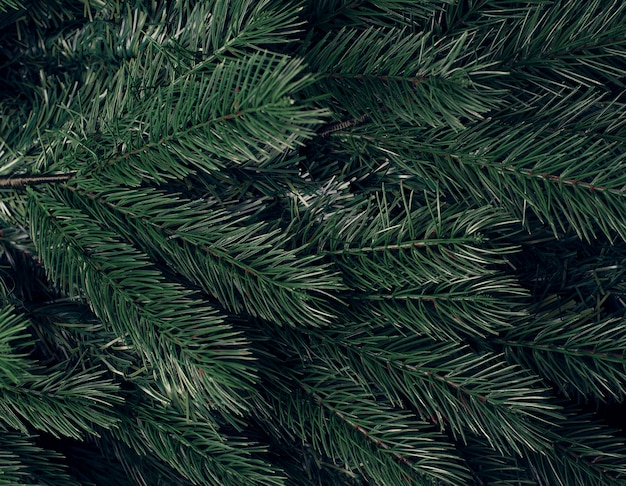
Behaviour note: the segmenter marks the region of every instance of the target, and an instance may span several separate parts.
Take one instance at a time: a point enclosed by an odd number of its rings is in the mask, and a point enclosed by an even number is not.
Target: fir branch
[[[32,343],[33,339],[26,330],[30,323],[11,306],[5,305],[0,312],[0,361],[2,372],[0,376],[0,422],[25,434],[32,428],[59,436],[64,436],[79,439],[88,434],[96,434],[94,424],[108,429],[118,422],[112,407],[122,402],[117,385],[104,376],[104,370],[96,368],[77,370],[70,362],[60,362],[55,365],[50,365],[43,371],[39,363],[27,357],[24,352]]]
[[[13,306],[5,305],[0,308],[0,387],[11,385],[17,385],[23,381],[34,378],[31,374],[34,368],[34,362],[28,358],[24,348],[28,343],[32,341],[32,337],[27,330],[29,323],[24,317],[18,314]]]
[[[102,369],[77,370],[68,363],[61,363],[55,367],[48,368],[45,374],[40,373],[29,379],[22,380],[18,385],[5,385],[0,388],[0,419],[5,425],[26,434],[32,428],[60,437],[64,436],[80,440],[87,435],[98,435],[95,426],[111,428],[119,424],[119,417],[112,407],[124,401],[117,393],[120,388],[109,379],[104,377],[105,373]]]
[[[608,486],[621,483],[626,479],[626,455],[624,451],[624,442],[613,435],[611,430],[592,419],[573,410],[569,410],[564,422],[557,422],[559,428],[547,430],[547,435],[555,442],[553,453],[545,455],[531,454],[527,459],[540,476],[549,484],[564,486],[581,482],[596,486]]]
[[[357,203],[342,210],[339,206],[330,214],[326,207],[318,208],[314,198],[307,198],[302,205],[292,209],[294,227],[301,223],[306,229],[306,240],[317,252],[330,258],[342,272],[344,282],[353,290],[344,295],[354,310],[354,319],[370,320],[372,314],[385,321],[419,334],[425,333],[434,338],[459,340],[464,336],[495,334],[515,324],[524,314],[520,308],[526,292],[515,282],[496,269],[504,263],[503,257],[516,249],[507,245],[492,244],[482,233],[482,229],[509,224],[500,214],[486,207],[479,211],[459,214],[455,206],[443,207],[438,200],[414,210],[409,206],[414,194],[407,191],[402,197],[373,204]],[[325,219],[316,221],[317,213],[321,209]],[[501,303],[504,299],[512,305],[505,307]],[[334,235],[332,240],[326,240],[328,234]],[[441,228],[454,228],[451,232]],[[319,200],[326,201],[325,194]]]
[[[6,13],[10,11],[11,10],[20,10],[24,8],[24,3],[19,0],[1,0],[0,3],[0,11],[4,13]]]
[[[107,187],[100,181],[80,180],[77,184],[64,186],[68,191],[87,197],[92,203],[81,205],[96,218],[107,217],[106,223],[118,228],[130,241],[135,241],[155,258],[162,259],[186,277],[200,285],[208,293],[214,296],[229,310],[239,312],[244,309],[252,315],[291,326],[303,324],[320,326],[331,322],[333,313],[325,298],[333,291],[343,288],[341,283],[330,267],[320,262],[320,257],[298,257],[301,251],[288,249],[288,237],[260,222],[248,222],[245,214],[218,209],[207,201],[185,199],[176,194],[150,189],[128,189],[121,191],[114,186]],[[107,207],[109,212],[94,211],[93,202]]]
[[[10,483],[105,483],[109,458],[119,458],[126,474],[113,464],[111,480],[131,484],[390,484],[612,485],[626,482],[624,436],[573,408],[577,401],[624,401],[624,285],[626,249],[624,154],[626,51],[625,5],[622,1],[372,0],[160,2],[122,9],[119,2],[92,2],[86,7],[56,0],[1,16],[0,45],[6,62],[0,76],[0,168],[14,178],[0,178],[2,226],[19,220],[35,242],[9,229],[0,235],[0,262],[6,302],[17,302],[31,313],[29,322],[7,305],[0,312],[0,420],[8,435],[0,447]],[[78,439],[64,448],[70,472],[51,467],[58,458],[38,448],[32,430]],[[77,453],[78,440],[99,434],[97,444]],[[103,464],[94,475],[82,474],[102,453]],[[87,301],[99,319],[84,310]]]
[[[502,339],[497,339],[493,342],[503,345],[509,359],[532,369],[548,379],[567,397],[574,390],[583,397],[587,399],[593,398],[604,401],[610,398],[620,400],[626,395],[626,355],[624,351],[626,344],[626,328],[621,324],[622,318],[608,318],[598,319],[595,309],[573,309],[563,312],[556,318],[551,315],[551,309],[547,307],[538,312],[525,326],[510,330]],[[555,302],[560,306],[570,306],[565,302]]]
[[[5,485],[32,484],[62,484],[68,486],[81,486],[80,482],[69,474],[62,453],[40,447],[36,443],[36,436],[3,430],[0,436],[0,483]]]
[[[303,73],[304,69],[301,61],[267,53],[255,53],[243,59],[228,60],[214,65],[209,76],[201,73],[188,74],[177,83],[157,89],[149,98],[135,102],[129,109],[129,115],[111,122],[111,129],[101,132],[96,140],[90,140],[91,161],[78,153],[75,162],[85,165],[91,174],[109,178],[122,184],[137,185],[144,179],[162,182],[174,178],[181,179],[195,171],[212,172],[226,165],[255,163],[263,167],[271,167],[272,160],[278,155],[294,148],[313,134],[309,127],[318,124],[327,112],[296,103],[293,95],[312,83],[315,77]]]
[[[162,460],[152,451],[139,448],[135,449],[126,445],[125,441],[118,438],[120,434],[115,431],[106,430],[101,432],[100,436],[94,442],[96,450],[81,443],[81,449],[77,456],[88,456],[78,465],[86,477],[84,482],[91,481],[96,485],[110,481],[121,465],[120,477],[116,484],[123,486],[137,486],[167,485],[176,486],[190,486],[195,484],[183,476],[166,462]],[[86,466],[87,470],[81,469]]]
[[[176,470],[194,485],[234,486],[247,485],[277,485],[284,484],[284,478],[280,471],[262,459],[265,448],[244,437],[228,436],[218,431],[212,422],[200,419],[190,420],[172,408],[154,408],[150,402],[141,401],[135,404],[132,414],[125,416],[123,426],[111,432],[136,452],[142,455],[153,454]]]
[[[395,410],[382,401],[375,402],[365,390],[337,376],[332,385],[333,391],[327,396],[321,397],[318,386],[307,380],[301,383],[301,392],[282,397],[278,411],[279,425],[306,443],[335,463],[381,484],[399,484],[409,481],[438,481],[444,484],[458,484],[467,478],[466,468],[450,453],[450,445],[428,425],[412,417],[410,412]],[[291,425],[291,417],[295,416],[304,427]],[[376,458],[365,463],[365,457]],[[370,414],[375,412],[377,421]],[[352,392],[348,398],[348,389]]]
[[[351,375],[351,379],[359,382],[365,387],[372,383],[382,390],[389,401],[404,406],[411,404],[422,419],[439,425],[442,430],[449,430],[455,437],[465,440],[467,433],[485,438],[493,449],[502,454],[513,452],[520,453],[527,448],[541,452],[551,445],[544,437],[543,429],[559,417],[558,407],[550,402],[546,389],[540,386],[539,378],[518,367],[508,365],[501,357],[491,354],[474,354],[466,347],[450,343],[442,344],[413,335],[406,337],[397,335],[390,326],[380,327],[376,334],[353,325],[333,338],[315,334],[321,345],[314,352],[325,362],[333,363],[335,375],[342,374],[346,370],[364,370]]]
[[[365,112],[375,121],[382,123],[415,123],[417,119],[434,126],[441,126],[443,120],[456,128],[463,128],[462,118],[478,119],[496,103],[493,92],[484,89],[481,94],[467,87],[473,86],[468,79],[491,75],[488,68],[496,64],[475,56],[475,50],[470,47],[474,42],[479,43],[480,39],[467,33],[438,43],[430,42],[427,34],[411,34],[399,29],[370,28],[363,31],[345,28],[337,32],[331,32],[307,53],[307,60],[314,70],[326,76],[321,83],[324,89],[332,92],[341,110],[347,110],[356,120]],[[361,93],[358,97],[353,96],[355,92]],[[465,61],[471,55],[471,61]]]
[[[390,147],[379,148],[404,170],[416,176],[438,181],[441,190],[460,200],[470,198],[477,204],[496,203],[524,222],[528,220],[528,213],[532,212],[552,228],[555,233],[567,230],[570,225],[581,238],[590,239],[598,227],[608,238],[616,233],[625,238],[626,225],[618,217],[620,204],[625,194],[626,180],[621,171],[625,158],[620,140],[610,143],[578,135],[562,136],[560,132],[549,132],[546,125],[534,126],[530,124],[489,128],[492,133],[499,132],[499,136],[490,140],[484,136],[487,124],[459,134],[451,130],[446,133],[431,134],[439,140],[431,139],[418,149],[425,155],[419,164],[410,163],[404,154]],[[464,185],[456,185],[459,180],[465,181]]]
[[[150,262],[146,255],[120,240],[119,236],[96,225],[90,217],[42,193],[31,192],[29,197],[31,224],[35,243],[53,281],[75,296],[78,289],[86,294],[96,315],[109,325],[119,337],[128,336],[145,361],[145,366],[157,377],[163,402],[173,401],[177,406],[191,414],[191,406],[207,411],[216,407],[239,412],[245,405],[242,395],[250,391],[254,374],[249,366],[250,354],[247,341],[224,320],[215,309],[191,295],[190,291],[172,282],[168,282]],[[177,357],[176,367],[167,366],[163,360],[166,356]],[[133,270],[133,276],[128,278],[129,270]]]
[[[496,335],[507,329],[523,325],[526,314],[522,305],[526,293],[514,280],[493,275],[464,279],[456,279],[448,284],[427,284],[411,288],[382,290],[363,296],[357,294],[350,297],[355,318],[367,320],[370,315],[378,315],[381,322],[386,322],[419,334],[425,334],[437,340],[461,340],[465,337],[485,337],[489,335]],[[507,306],[502,305],[504,301],[508,302]]]
[[[542,479],[530,468],[523,461],[519,456],[509,455],[501,455],[494,451],[485,439],[478,437],[468,437],[468,441],[458,447],[458,454],[465,459],[472,472],[473,483],[477,486],[486,486],[492,484],[497,484],[503,486],[537,486],[542,484]]]

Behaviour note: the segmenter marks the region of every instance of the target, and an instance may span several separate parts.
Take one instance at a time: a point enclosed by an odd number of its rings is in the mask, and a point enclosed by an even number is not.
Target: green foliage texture
[[[469,485],[626,485],[626,434],[602,410],[624,406],[626,387],[626,5],[622,0],[216,0],[208,1],[2,0],[0,8],[0,484],[5,485]]]

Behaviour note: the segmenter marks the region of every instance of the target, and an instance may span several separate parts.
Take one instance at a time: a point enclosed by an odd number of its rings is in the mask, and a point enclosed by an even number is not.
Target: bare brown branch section
[[[76,172],[69,172],[71,173],[43,175],[31,176],[27,175],[18,177],[0,177],[0,189],[19,189],[28,186],[52,183],[60,183],[69,181],[76,176]]]
[[[317,134],[318,136],[323,138],[327,137],[333,133],[339,131],[343,130],[347,128],[362,124],[369,119],[369,115],[365,114],[358,118],[349,120],[331,125],[325,130]]]

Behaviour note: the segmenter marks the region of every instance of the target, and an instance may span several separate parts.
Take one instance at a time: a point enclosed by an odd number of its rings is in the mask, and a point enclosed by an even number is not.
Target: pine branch
[[[353,386],[351,392],[359,391],[358,395],[351,395],[347,402],[344,394],[347,383],[340,378],[332,385],[337,387],[335,396],[321,397],[305,384],[300,392],[278,397],[279,401],[276,406],[280,426],[317,451],[334,464],[346,468],[354,474],[382,484],[401,484],[405,482],[454,484],[467,478],[466,470],[450,453],[449,447],[428,425],[412,419],[410,413],[394,410],[381,402],[374,403],[359,396],[365,394],[364,390]],[[369,421],[368,409],[377,414],[376,426]],[[298,424],[293,423],[293,417],[297,417]],[[380,417],[386,417],[382,424]]]
[[[231,164],[251,164],[269,168],[277,156],[300,145],[302,140],[313,135],[309,127],[319,124],[326,111],[307,107],[295,102],[294,94],[312,83],[314,77],[305,73],[301,62],[284,56],[257,53],[245,58],[225,61],[211,67],[210,74],[194,73],[181,77],[179,81],[154,91],[149,98],[137,101],[127,108],[129,114],[110,121],[110,127],[91,137],[86,145],[75,136],[77,151],[71,167],[83,166],[91,175],[107,178],[122,184],[137,185],[143,180],[162,182],[172,178],[181,179],[197,171],[212,172]]]
[[[624,401],[626,239],[624,156],[626,51],[625,4],[617,0],[511,2],[507,0],[452,1],[371,0],[159,2],[122,9],[118,1],[74,5],[59,0],[9,12],[1,18],[0,149],[1,189],[0,274],[5,307],[0,308],[0,421],[9,439],[0,438],[0,466],[11,484],[32,483],[223,484],[390,484],[614,485],[626,482],[624,435],[573,408],[576,401]],[[43,440],[30,437],[33,430],[60,437]],[[67,460],[47,452],[62,446]],[[67,471],[54,467],[59,459],[70,465]],[[9,303],[29,312],[26,321]],[[34,241],[10,226],[26,228]]]
[[[86,466],[87,471],[81,470],[87,478],[96,485],[109,481],[114,473],[113,468],[122,467],[118,484],[125,486],[125,482],[130,486],[150,486],[154,485],[163,486],[190,486],[194,483],[183,477],[173,468],[150,451],[135,450],[117,438],[118,434],[113,431],[101,431],[100,436],[95,441],[96,449],[83,447],[75,454],[80,458],[80,462],[76,466],[82,468]],[[75,472],[76,477],[80,475]],[[84,458],[80,456],[89,456]]]
[[[438,339],[459,339],[463,336],[483,336],[497,333],[511,326],[522,317],[521,304],[525,293],[516,282],[495,270],[505,261],[501,258],[513,249],[507,246],[492,245],[480,230],[508,223],[499,213],[486,207],[479,211],[460,214],[455,206],[441,207],[439,200],[431,203],[433,207],[423,206],[414,211],[408,206],[413,194],[407,192],[405,199],[381,201],[376,205],[359,205],[329,214],[324,207],[324,221],[316,221],[314,199],[308,199],[302,208],[293,209],[294,220],[306,221],[306,239],[318,252],[332,259],[342,272],[344,281],[353,290],[345,296],[355,313],[355,319],[369,320],[373,314],[385,321],[419,334],[424,333]],[[326,235],[335,235],[338,227],[342,238],[326,241]],[[501,304],[505,300],[511,304],[506,308]]]
[[[280,449],[274,449],[274,453],[280,454],[282,465],[288,477],[289,484],[296,484],[304,486],[317,486],[321,484],[331,486],[361,486],[365,484],[361,476],[341,465],[337,465],[308,446],[298,442],[293,441],[284,443]]]
[[[550,446],[542,430],[559,416],[558,407],[552,403],[546,389],[541,386],[539,378],[518,367],[509,365],[499,356],[491,354],[475,354],[466,347],[454,343],[438,344],[427,338],[399,335],[389,326],[382,328],[372,325],[367,329],[361,324],[351,326],[334,337],[315,335],[319,342],[315,352],[324,362],[333,363],[335,375],[339,376],[347,370],[354,370],[350,377],[365,387],[373,385],[384,392],[388,400],[401,406],[410,403],[422,419],[438,425],[444,430],[450,431],[454,437],[465,441],[468,435],[477,435],[487,440],[492,448],[502,454],[514,452],[520,454],[527,448],[540,451]]]
[[[104,370],[95,368],[78,370],[69,362],[60,362],[54,366],[49,365],[44,372],[38,362],[27,357],[26,349],[31,347],[33,339],[27,331],[29,323],[24,317],[17,314],[12,306],[5,305],[0,312],[0,361],[2,372],[0,376],[0,422],[27,435],[32,428],[59,436],[73,437],[80,440],[85,434],[95,434],[94,424],[108,429],[117,424],[117,418],[111,408],[122,401],[117,393],[118,387],[110,380],[104,377]]]
[[[31,428],[52,434],[56,437],[62,436],[79,439],[89,434],[96,434],[95,425],[108,429],[119,424],[119,418],[112,407],[123,401],[117,393],[120,388],[110,380],[104,377],[105,371],[97,369],[76,370],[68,363],[62,363],[49,369],[45,373],[23,380],[17,385],[6,385],[0,388],[0,420],[7,426],[26,434]]]
[[[4,13],[6,13],[11,10],[20,10],[24,8],[24,4],[21,1],[17,0],[3,0],[1,1],[0,2],[0,11]]]
[[[468,33],[436,43],[431,42],[427,34],[411,34],[399,29],[380,29],[370,28],[363,31],[345,28],[337,32],[331,32],[307,53],[307,60],[315,71],[326,76],[320,83],[322,90],[332,93],[341,109],[347,110],[357,120],[364,112],[375,121],[391,123],[404,122],[414,124],[418,119],[433,126],[440,126],[444,122],[456,128],[463,128],[463,118],[478,119],[496,103],[493,93],[485,89],[479,94],[477,90],[470,89],[474,76],[477,83],[482,76],[491,76],[489,69],[494,63],[476,57],[472,44],[481,41]],[[356,97],[351,93],[360,93]]]
[[[125,416],[122,427],[113,430],[113,434],[139,454],[152,454],[167,463],[193,484],[198,485],[232,486],[245,485],[274,485],[285,484],[281,472],[264,461],[260,455],[265,452],[264,448],[243,437],[229,437],[219,432],[214,423],[202,419],[190,420],[171,408],[154,407],[150,402],[141,401],[135,404],[131,415]]]
[[[511,330],[505,334],[503,339],[497,339],[493,342],[503,345],[509,359],[531,369],[550,380],[566,397],[574,390],[583,397],[587,399],[593,398],[604,401],[608,399],[622,400],[626,393],[624,386],[626,382],[626,328],[621,324],[622,318],[608,318],[598,319],[596,310],[588,308],[579,309],[575,307],[568,311],[563,311],[555,318],[550,308],[538,308],[538,312],[530,322],[524,326]],[[567,302],[560,302],[558,306],[571,307]],[[546,298],[545,305],[550,301]]]
[[[102,322],[91,313],[87,304],[64,298],[38,304],[29,308],[29,314],[32,319],[32,333],[37,341],[37,348],[47,362],[62,362],[73,356],[82,356],[81,362],[83,366],[94,366],[105,367],[112,373],[128,382],[134,382],[139,386],[146,386],[145,369],[142,357],[128,342],[127,338],[117,336],[106,323]]]
[[[358,319],[366,320],[372,315],[379,316],[380,321],[403,327],[418,334],[425,334],[437,340],[461,340],[463,336],[484,338],[488,335],[496,335],[506,329],[515,327],[525,321],[525,313],[521,304],[526,293],[520,288],[515,280],[494,276],[485,276],[476,278],[458,279],[448,284],[424,285],[412,288],[396,289],[387,292],[381,291],[364,296],[354,295],[349,300]],[[503,307],[503,302],[508,302],[507,306]]]
[[[561,486],[579,483],[602,486],[607,486],[623,482],[626,478],[626,455],[624,451],[624,442],[613,435],[613,431],[586,417],[574,411],[569,411],[566,421],[558,423],[559,427],[555,429],[548,429],[547,434],[555,443],[555,447],[551,454],[541,455],[533,454],[528,457],[528,461],[536,472],[548,484],[555,484]]]
[[[31,484],[61,484],[69,486],[78,486],[82,484],[68,473],[67,467],[63,462],[63,457],[60,453],[37,446],[35,442],[36,437],[12,431],[4,431],[0,435],[0,484],[6,485]]]
[[[497,484],[503,486],[536,486],[542,483],[542,478],[535,475],[532,470],[523,462],[519,456],[508,456],[499,454],[493,450],[486,440],[478,437],[468,437],[467,443],[458,446],[458,454],[465,459],[472,472],[473,485],[484,486],[492,484]]]
[[[115,484],[119,486],[148,486],[138,481],[136,476],[124,468],[120,461],[126,459],[122,454],[114,454],[119,451],[107,450],[103,447],[99,449],[95,444],[103,444],[103,434],[109,434],[107,430],[99,430],[99,438],[91,437],[84,441],[65,440],[57,441],[49,440],[49,447],[53,448],[57,447],[63,451],[64,463],[67,464],[69,473],[74,477],[79,484],[85,486],[96,486],[100,484]],[[163,486],[160,473],[165,468],[163,464],[156,464],[153,461],[150,473],[143,469],[145,476],[153,480],[151,484]],[[191,486],[178,480],[178,475],[172,475],[171,486]],[[141,470],[142,460],[136,455],[136,469]],[[129,451],[124,451],[128,456],[133,457]]]
[[[248,364],[250,359],[247,343],[239,332],[233,330],[214,309],[191,294],[186,288],[166,280],[145,255],[121,240],[118,235],[96,225],[90,217],[44,194],[31,191],[29,199],[31,223],[35,244],[42,260],[49,270],[51,279],[75,297],[78,291],[84,291],[96,315],[109,325],[120,338],[128,337],[141,355],[149,373],[154,373],[161,387],[162,401],[173,401],[176,405],[189,412],[192,406],[208,410],[218,407],[238,412],[246,405],[241,394],[250,391],[254,373]],[[164,360],[167,356],[176,357],[176,366],[170,367]],[[207,400],[197,400],[202,395]]]
[[[5,305],[0,309],[0,387],[13,385],[17,385],[24,380],[33,378],[31,374],[34,367],[34,362],[28,358],[24,348],[33,339],[27,330],[29,323],[24,317],[18,314],[13,306]]]
[[[523,125],[494,127],[487,123],[459,134],[451,130],[431,136],[418,150],[424,155],[419,164],[409,163],[407,155],[386,146],[392,139],[379,148],[389,156],[404,170],[418,177],[436,181],[443,192],[461,201],[469,200],[478,205],[494,203],[505,208],[514,216],[525,222],[529,217],[528,213],[533,213],[556,232],[566,231],[570,225],[581,238],[590,240],[598,228],[609,238],[616,233],[625,238],[626,224],[615,214],[620,214],[620,205],[625,193],[626,181],[621,170],[624,164],[623,141],[619,140],[609,143],[579,135],[562,136],[560,132],[551,132],[544,126]],[[486,131],[499,135],[491,140]],[[461,186],[457,181],[466,181]]]
[[[96,218],[107,218],[102,222],[117,228],[129,241],[134,241],[154,258],[164,260],[173,268],[214,296],[230,311],[237,312],[244,310],[252,315],[287,325],[326,325],[332,320],[333,312],[325,297],[333,291],[342,288],[342,284],[331,269],[314,256],[300,256],[301,251],[288,249],[289,237],[261,222],[255,222],[245,215],[245,211],[228,212],[207,201],[185,199],[176,194],[150,189],[127,189],[120,191],[117,187],[97,181],[82,180],[64,188],[84,199],[71,205],[79,204]],[[98,204],[108,210],[102,213],[94,204]]]
[[[317,405],[327,410],[345,427],[352,429],[364,437],[367,441],[376,445],[383,453],[391,454],[398,463],[403,464],[417,472],[448,484],[454,484],[467,478],[466,468],[455,456],[451,444],[447,444],[436,432],[432,431],[430,425],[417,419],[410,412],[397,410],[385,404],[382,398],[367,399],[365,390],[338,376],[329,380],[329,376],[334,375],[334,370],[324,370],[320,366],[318,375],[311,373],[307,376],[306,382],[299,383],[305,393],[310,396]],[[378,414],[384,415],[386,421],[382,423]],[[369,415],[368,411],[376,414],[376,418]],[[376,480],[383,482],[382,478],[374,476]],[[331,388],[332,392],[320,392]],[[330,450],[325,450],[326,454],[332,455]],[[343,458],[347,455],[344,451]]]

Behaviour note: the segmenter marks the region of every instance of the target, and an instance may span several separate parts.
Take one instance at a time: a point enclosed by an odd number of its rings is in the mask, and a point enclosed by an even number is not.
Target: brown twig
[[[327,137],[331,134],[338,131],[361,124],[368,120],[369,116],[365,114],[358,118],[349,120],[331,125],[325,130],[317,134],[318,136],[323,138]]]
[[[75,177],[76,172],[69,172],[71,173],[60,174],[40,175],[13,177],[12,176],[6,177],[0,177],[0,189],[6,188],[17,189],[29,186],[50,183],[66,182]]]

